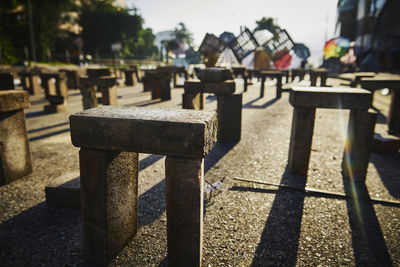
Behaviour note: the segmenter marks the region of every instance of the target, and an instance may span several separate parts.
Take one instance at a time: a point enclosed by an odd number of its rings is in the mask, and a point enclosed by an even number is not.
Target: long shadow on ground
[[[392,262],[376,215],[372,202],[368,200],[369,196],[368,191],[364,183],[354,183],[345,178],[343,178],[345,193],[353,198],[347,199],[347,207],[350,225],[352,232],[352,241],[355,259],[357,266],[392,266]],[[357,199],[361,197],[366,200]]]
[[[260,98],[257,98],[250,101],[243,105],[243,108],[250,109],[263,109],[268,107],[275,103],[275,102],[279,100],[279,99],[276,98],[272,99],[261,105],[254,105],[254,102],[256,102],[260,100]]]
[[[400,155],[399,153],[395,154],[389,154],[371,153],[370,161],[373,163],[382,181],[386,188],[393,197],[400,199],[400,168],[399,170]]]

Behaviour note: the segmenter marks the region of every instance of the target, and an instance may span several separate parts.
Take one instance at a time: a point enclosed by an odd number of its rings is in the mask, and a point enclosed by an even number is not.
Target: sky
[[[306,44],[310,48],[311,54],[310,62],[321,63],[323,54],[323,48],[325,41],[337,36],[335,33],[336,15],[336,7],[338,0],[224,0],[126,0],[127,7],[135,6],[145,22],[144,26],[152,28],[154,33],[167,30],[173,30],[179,22],[183,22],[193,35],[195,45],[200,45],[206,33],[212,33],[218,36],[225,31],[233,32],[236,37],[240,32],[240,27],[245,26],[252,30],[256,27],[256,20],[260,20],[263,17],[272,17],[278,25],[287,30],[294,42]]]

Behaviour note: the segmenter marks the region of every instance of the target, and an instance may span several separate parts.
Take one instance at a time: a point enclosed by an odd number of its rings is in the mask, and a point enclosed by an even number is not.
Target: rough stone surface
[[[25,116],[24,111],[21,109],[13,111],[0,112],[0,185],[9,183],[15,180],[31,173],[32,171],[32,165],[25,121]],[[26,93],[25,91],[20,93]]]
[[[203,244],[203,196],[204,170],[203,159],[188,159],[184,158],[167,156],[165,161],[166,183],[166,201],[167,223],[168,251],[168,266],[201,266]]]
[[[354,88],[322,87],[292,87],[289,100],[291,105],[295,107],[312,108],[321,108],[344,109],[362,109],[366,110],[370,108],[372,101],[372,97],[371,93],[365,90],[361,89]]]
[[[133,237],[137,231],[138,163],[138,154],[131,152],[105,151],[81,149],[80,154],[81,187],[82,195],[82,210],[83,244],[85,253],[88,258],[102,264],[108,264]]]
[[[289,148],[288,165],[288,169],[291,173],[302,174],[307,174],[310,156],[311,152],[312,140],[314,128],[315,116],[315,108],[296,108],[296,106],[293,110],[292,124],[290,142]]]
[[[342,163],[342,168],[344,177],[355,181],[364,183],[367,175],[367,171],[371,153],[372,151],[372,145],[377,117],[377,113],[373,110],[367,111],[355,110],[351,110],[349,119],[347,135]]]
[[[236,86],[234,81],[232,79],[231,81],[218,82],[214,82],[192,81],[185,81],[184,88],[185,92],[194,94],[197,93],[204,93],[225,94],[233,94],[235,91]]]
[[[6,91],[0,91],[0,112],[4,112],[17,110],[27,108],[30,106],[28,93],[25,91],[19,91],[10,90]]]
[[[138,108],[115,107],[100,107],[75,114],[70,117],[72,143],[76,146],[97,149],[127,151],[158,154],[180,156],[192,158],[203,158],[213,146],[216,140],[217,128],[217,118],[215,112],[183,110]]]

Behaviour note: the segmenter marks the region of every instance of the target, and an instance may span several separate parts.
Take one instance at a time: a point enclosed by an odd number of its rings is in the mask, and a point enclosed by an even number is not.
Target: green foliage
[[[151,29],[142,29],[143,18],[136,13],[136,9],[132,9],[135,13],[131,14],[128,9],[123,9],[112,5],[112,1],[91,0],[84,2],[81,10],[80,23],[83,28],[82,36],[84,43],[84,48],[86,53],[93,54],[97,53],[110,55],[112,53],[111,49],[111,45],[115,43],[122,43],[121,55],[126,56],[143,57],[152,55],[156,51],[154,45],[154,36]]]
[[[193,40],[192,33],[187,29],[185,24],[182,22],[180,22],[174,30],[175,39],[179,41],[182,41],[186,43],[190,46],[192,46]]]

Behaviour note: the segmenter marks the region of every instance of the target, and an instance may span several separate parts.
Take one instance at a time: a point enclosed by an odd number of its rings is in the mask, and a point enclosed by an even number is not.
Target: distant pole
[[[31,47],[32,61],[35,62],[36,62],[36,53],[35,48],[34,33],[33,26],[32,11],[31,0],[28,0],[28,15],[29,19],[30,37]]]

